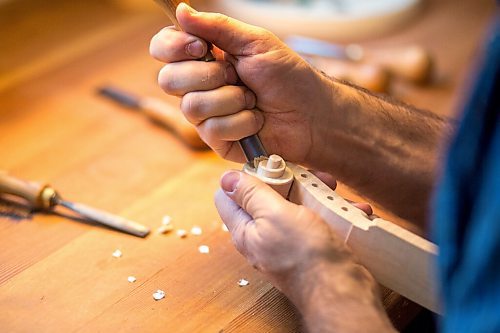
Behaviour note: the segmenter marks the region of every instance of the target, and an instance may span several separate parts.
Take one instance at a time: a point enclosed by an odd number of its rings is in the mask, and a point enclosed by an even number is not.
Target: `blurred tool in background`
[[[49,212],[53,211],[58,207],[63,207],[73,212],[86,219],[112,228],[130,234],[141,237],[147,236],[150,232],[149,228],[137,223],[115,215],[78,203],[71,202],[63,199],[53,188],[48,185],[43,185],[38,183],[25,181],[9,175],[4,171],[0,170],[0,197],[4,200],[12,200],[17,202],[17,198],[23,200],[19,206],[26,208],[25,204],[29,204],[28,209]],[[16,206],[6,206],[9,211]]]
[[[293,35],[285,39],[286,43],[294,50],[300,54],[313,65],[327,74],[334,77],[350,81],[367,89],[379,92],[386,91],[389,85],[390,76],[399,78],[417,84],[424,84],[429,82],[433,73],[433,63],[429,52],[423,48],[415,45],[404,47],[395,47],[376,50],[364,48],[357,44],[342,45],[311,38]]]
[[[176,134],[184,143],[195,149],[207,149],[206,145],[199,136],[194,126],[187,121],[178,107],[172,105],[157,98],[151,97],[140,97],[118,88],[110,86],[104,86],[98,89],[98,93],[117,102],[121,105],[131,109],[138,110],[155,122],[166,127]]]

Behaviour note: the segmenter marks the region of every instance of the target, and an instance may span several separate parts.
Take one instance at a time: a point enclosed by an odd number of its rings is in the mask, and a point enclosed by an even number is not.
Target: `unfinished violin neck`
[[[392,223],[379,218],[371,219],[363,212],[350,204],[311,173],[302,167],[287,163],[294,175],[294,181],[289,194],[289,200],[295,203],[303,205],[318,213],[345,241],[359,260],[374,276],[378,282],[426,308],[439,314],[440,308],[437,299],[434,268],[438,250],[436,245],[417,235]]]

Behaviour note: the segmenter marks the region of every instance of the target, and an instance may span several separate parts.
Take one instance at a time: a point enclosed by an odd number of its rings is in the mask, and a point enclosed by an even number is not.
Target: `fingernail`
[[[229,171],[224,174],[221,179],[221,188],[227,193],[231,193],[235,191],[240,179],[240,173],[236,171]]]
[[[197,58],[199,58],[203,56],[205,52],[203,43],[201,41],[197,40],[193,41],[195,42],[192,42],[186,46],[186,53],[191,56]]]
[[[233,65],[228,63],[225,73],[225,80],[227,84],[236,84],[238,79],[238,76],[235,69],[234,69]]]
[[[187,4],[183,2],[182,2],[178,5],[179,6],[177,7],[182,6],[188,11],[192,14],[196,14],[197,12],[196,10]]]

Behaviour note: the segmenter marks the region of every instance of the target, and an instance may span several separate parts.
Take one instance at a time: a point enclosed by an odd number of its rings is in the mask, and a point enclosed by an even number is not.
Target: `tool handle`
[[[144,114],[153,120],[168,127],[173,131],[186,143],[190,146],[196,149],[203,149],[207,147],[205,143],[200,138],[194,126],[187,121],[178,108],[175,107],[170,104],[155,98],[144,98],[140,100],[140,108]]]
[[[378,65],[367,64],[341,60],[333,58],[311,57],[306,59],[314,66],[325,72],[328,75],[343,80],[349,81],[357,85],[376,92],[383,92],[387,91],[390,79],[388,72]]]
[[[417,46],[409,46],[411,47],[389,49],[371,50],[364,50],[363,62],[374,64],[376,64],[385,68],[392,74],[415,83],[424,83],[430,79],[432,74],[433,64],[432,59],[428,51],[421,47]]]
[[[51,204],[50,202],[50,198],[46,198],[45,194],[48,187],[47,185],[42,185],[38,183],[34,182],[30,182],[8,175],[7,172],[0,170],[0,194],[8,194],[16,196],[24,199],[34,208],[50,208]]]

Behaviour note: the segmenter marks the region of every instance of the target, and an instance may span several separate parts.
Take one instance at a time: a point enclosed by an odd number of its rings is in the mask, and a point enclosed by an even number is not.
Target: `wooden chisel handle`
[[[432,59],[428,51],[421,47],[417,46],[410,46],[410,47],[374,50],[372,49],[365,49],[364,54],[362,59],[364,63],[376,64],[387,69],[392,74],[416,83],[426,83],[431,77],[433,66]]]
[[[196,149],[203,149],[207,147],[205,143],[200,138],[194,126],[187,121],[178,108],[175,107],[168,103],[156,98],[143,98],[140,102],[140,107],[142,112],[154,121],[155,121],[168,127],[174,132],[186,143],[190,146]]]
[[[0,171],[0,194],[8,194],[25,199],[34,209],[49,209],[54,206],[54,199],[57,194],[50,186],[41,184],[34,182],[29,182],[9,175],[4,171]]]

